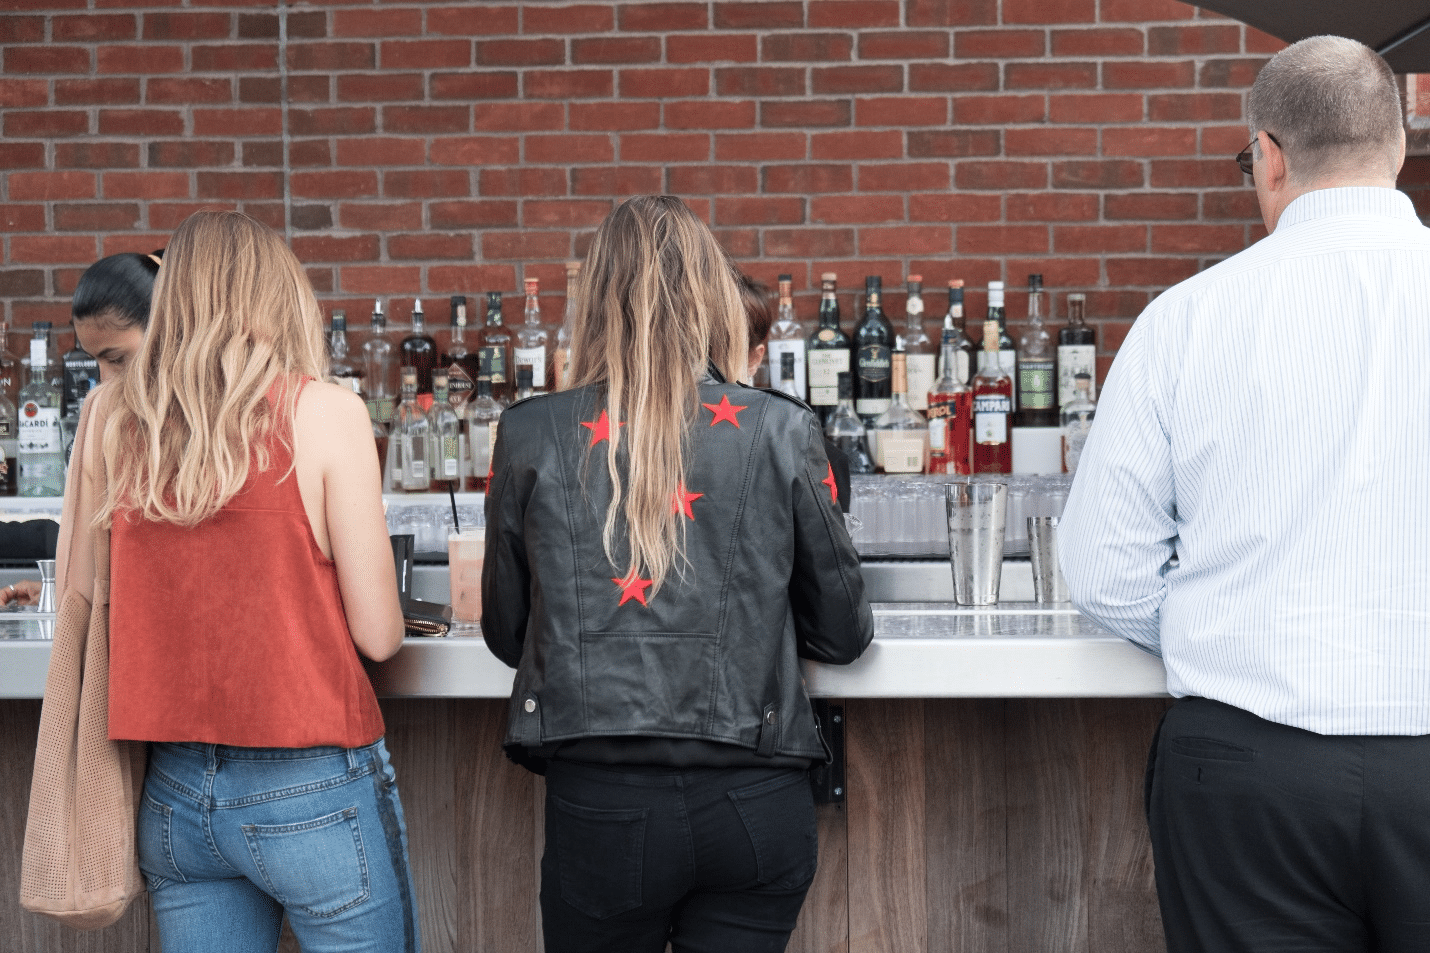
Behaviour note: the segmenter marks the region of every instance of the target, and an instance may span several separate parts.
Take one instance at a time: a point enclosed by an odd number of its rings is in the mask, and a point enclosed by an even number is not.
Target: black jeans
[[[817,867],[817,836],[812,794],[804,770],[752,768],[677,769],[649,766],[599,765],[551,761],[546,776],[546,830],[542,872],[541,903],[546,953],[662,953],[668,940],[676,953],[740,953],[784,950]]]
[[[1327,736],[1266,721],[1241,709],[1201,698],[1182,698],[1167,712],[1154,743],[1148,770],[1148,818],[1156,866],[1157,886],[1169,953],[1296,951],[1405,953],[1430,949],[1430,736]]]

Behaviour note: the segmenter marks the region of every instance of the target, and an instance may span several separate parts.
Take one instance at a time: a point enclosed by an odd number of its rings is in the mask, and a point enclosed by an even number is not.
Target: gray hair
[[[1298,42],[1277,53],[1260,72],[1249,94],[1247,114],[1252,137],[1261,129],[1273,134],[1286,156],[1288,172],[1293,182],[1306,183],[1331,174],[1351,172],[1378,172],[1380,164],[1392,178],[1396,175],[1403,138],[1403,116],[1396,78],[1385,60],[1364,44],[1342,37],[1317,35]]]

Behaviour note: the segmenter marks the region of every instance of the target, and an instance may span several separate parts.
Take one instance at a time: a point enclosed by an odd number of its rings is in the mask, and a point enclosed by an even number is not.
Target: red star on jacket
[[[740,427],[737,417],[738,412],[745,410],[746,406],[732,405],[727,394],[722,396],[720,404],[701,404],[713,412],[713,418],[709,426],[714,426],[723,420],[732,423],[736,428]]]
[[[837,505],[838,501],[837,494],[837,485],[832,468],[832,464],[827,464],[828,474],[825,480],[821,481],[822,484],[828,486],[831,494],[831,502]]]
[[[643,606],[647,605],[645,590],[652,585],[652,580],[639,578],[637,574],[633,572],[627,580],[612,578],[612,582],[621,589],[621,597],[618,605],[623,605],[631,599],[635,599]]]
[[[687,519],[694,520],[691,504],[694,500],[701,498],[704,493],[688,493],[683,484],[679,484],[677,490],[672,499],[673,511],[682,512]]]
[[[601,441],[610,439],[610,423],[607,412],[604,408],[595,422],[581,422],[581,426],[587,428],[593,432],[589,446],[594,446]],[[626,422],[620,422],[617,426],[624,426]]]

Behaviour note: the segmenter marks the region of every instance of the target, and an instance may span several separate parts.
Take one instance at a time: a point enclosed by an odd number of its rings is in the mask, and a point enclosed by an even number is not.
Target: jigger
[[[41,578],[41,591],[37,603],[36,610],[41,613],[52,613],[56,611],[55,578],[55,560],[36,560]]]

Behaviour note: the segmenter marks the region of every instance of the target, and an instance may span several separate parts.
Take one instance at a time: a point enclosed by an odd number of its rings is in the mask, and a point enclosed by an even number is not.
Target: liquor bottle
[[[1013,381],[998,360],[999,333],[997,319],[990,314],[984,325],[984,360],[972,383],[973,419],[972,470],[976,473],[1010,473],[1012,469],[1011,422],[1013,411]]]
[[[559,391],[568,388],[570,380],[571,345],[576,309],[577,284],[582,263],[578,261],[566,262],[566,295],[563,321],[557,335],[552,357],[553,361],[552,388]]]
[[[430,489],[435,492],[445,492],[458,489],[460,481],[460,443],[461,421],[449,399],[447,372],[441,368],[433,370],[433,402],[427,413],[430,438],[428,458],[431,464]]]
[[[487,292],[487,303],[485,324],[480,333],[478,350],[480,361],[480,372],[487,375],[490,379],[493,398],[504,405],[509,402],[514,388],[514,379],[511,369],[511,335],[502,325],[502,297],[500,291]]]
[[[524,284],[525,299],[524,314],[524,324],[516,330],[512,361],[518,374],[523,366],[531,367],[533,387],[544,391],[549,389],[547,352],[549,336],[547,330],[542,326],[538,279],[526,278]]]
[[[921,412],[927,409],[927,396],[936,381],[936,365],[939,349],[926,332],[924,326],[924,306],[921,275],[912,274],[907,277],[906,326],[903,338],[908,388],[906,393],[909,406],[913,409]]]
[[[821,275],[821,302],[818,315],[818,328],[808,340],[807,367],[809,402],[819,416],[822,424],[827,424],[840,398],[838,374],[851,372],[851,346],[849,338],[840,330],[840,315],[837,297],[837,275],[831,271]]]
[[[58,350],[55,346],[55,338],[52,321],[37,321],[32,323],[32,346],[34,336],[42,336],[46,346],[46,371],[45,378],[48,383],[61,393],[61,402],[63,398],[63,365],[58,356]]]
[[[970,474],[970,430],[972,406],[972,393],[968,385],[959,377],[958,346],[956,337],[952,340],[945,336],[942,351],[943,374],[928,396],[928,419],[930,450],[929,473]]]
[[[997,362],[1013,383],[1014,405],[1016,407],[1017,384],[1016,379],[1016,348],[1006,329],[1005,290],[1003,281],[990,281],[988,285],[988,308],[986,318],[996,320],[998,329],[996,337],[996,358],[986,346],[986,341],[978,355],[978,370],[982,371],[989,362]]]
[[[960,278],[948,281],[948,309],[944,317],[940,347],[953,344],[954,376],[966,385],[971,381],[976,365],[976,347],[965,329],[964,283]],[[947,370],[940,365],[939,374],[941,379],[947,374]]]
[[[19,495],[29,497],[63,496],[65,474],[61,421],[61,391],[50,379],[46,334],[38,328],[31,341],[30,362],[30,381],[20,391],[19,433],[17,443],[18,483]]]
[[[413,367],[404,367],[401,371],[401,402],[397,408],[393,421],[389,449],[392,489],[409,492],[424,492],[429,489],[431,477],[429,464],[430,426],[427,416],[417,401],[417,370]]]
[[[351,361],[347,334],[346,315],[344,309],[335,309],[332,314],[329,347],[330,362],[329,377],[331,381],[359,395],[363,393],[363,370]]]
[[[1075,382],[1077,373],[1086,373],[1089,378],[1089,399],[1095,399],[1096,389],[1096,334],[1094,329],[1085,323],[1085,295],[1080,292],[1067,295],[1068,315],[1068,324],[1059,331],[1057,357],[1059,380],[1059,407],[1065,405],[1074,399],[1076,387]]]
[[[911,408],[907,399],[907,357],[903,351],[895,350],[891,356],[891,396],[889,406],[876,420],[871,431],[871,438],[874,442],[876,463],[885,473],[922,473],[926,470],[929,445],[929,431],[926,417]]]
[[[447,371],[449,400],[460,416],[462,407],[472,394],[479,371],[479,361],[475,352],[470,351],[466,342],[467,314],[466,296],[453,294],[450,298],[450,328],[446,348],[438,363]]]
[[[867,431],[854,408],[853,374],[849,371],[840,371],[837,377],[837,389],[838,399],[825,426],[826,437],[846,456],[851,474],[866,474],[875,472],[875,465],[869,450]]]
[[[892,354],[895,338],[892,326],[883,313],[882,302],[881,277],[869,275],[866,279],[866,299],[865,312],[854,333],[855,387],[855,409],[868,426],[888,409],[891,396]]]
[[[365,397],[370,418],[384,425],[390,425],[395,411],[395,390],[393,383],[396,366],[392,344],[387,335],[386,316],[382,309],[382,303],[380,299],[375,302],[367,340],[363,343],[362,360],[364,375]]]
[[[491,396],[491,380],[484,374],[478,378],[474,395],[466,404],[464,419],[464,427],[470,458],[466,489],[475,492],[484,492],[487,487],[487,480],[491,465],[491,456],[496,437],[498,421],[502,413],[502,406]]]
[[[1074,377],[1074,397],[1063,406],[1061,413],[1063,468],[1066,473],[1076,473],[1081,454],[1095,415],[1096,406],[1091,394],[1092,379],[1090,374],[1079,372]]]
[[[782,273],[778,278],[778,300],[777,319],[770,329],[767,351],[771,381],[777,384],[780,390],[786,390],[783,384],[783,360],[785,355],[789,355],[793,362],[793,390],[785,391],[803,400],[807,392],[806,361],[806,334],[796,320],[792,299],[792,275]]]
[[[796,354],[786,350],[781,356],[781,364],[777,389],[784,393],[803,401],[803,395],[800,390],[796,376]]]
[[[425,316],[420,299],[416,299],[412,311],[410,332],[401,340],[399,351],[401,368],[411,367],[417,371],[417,391],[420,403],[425,407],[430,406],[430,397],[433,393],[432,372],[437,365],[438,354],[435,340],[426,331]]]
[[[517,366],[516,375],[516,390],[513,402],[521,401],[536,395],[538,392],[534,389],[532,368],[528,365]]]
[[[0,456],[3,467],[0,471],[0,496],[16,496],[18,484],[17,435],[18,420],[16,406],[0,391]]]
[[[26,376],[23,361],[10,350],[9,341],[9,322],[0,321],[0,393],[14,406],[18,406],[18,395]]]
[[[77,423],[82,402],[89,392],[100,383],[99,365],[97,359],[83,350],[76,339],[72,348],[64,354],[62,361],[63,369],[62,401],[63,417],[74,419]]]
[[[1055,354],[1051,335],[1044,322],[1047,296],[1042,287],[1042,274],[1030,274],[1029,279],[1028,326],[1020,339],[1017,357],[1018,381],[1016,388],[1020,425],[1030,427],[1057,426]]]

